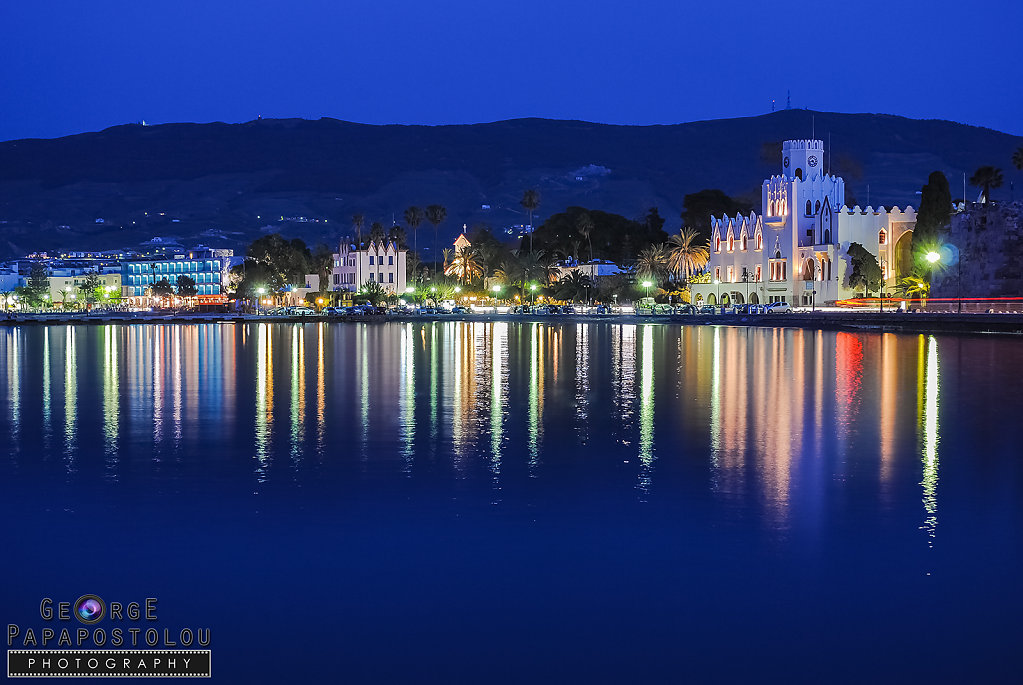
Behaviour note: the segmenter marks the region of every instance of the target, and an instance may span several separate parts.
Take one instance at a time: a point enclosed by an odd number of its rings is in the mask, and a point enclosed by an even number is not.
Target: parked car
[[[290,308],[289,314],[295,316],[311,316],[316,314],[315,310],[310,307],[300,306]]]
[[[717,307],[714,305],[702,305],[699,310],[699,314],[704,315],[713,315],[717,314]]]
[[[765,313],[791,313],[792,310],[790,305],[786,302],[782,301],[783,302],[777,302],[767,305]]]
[[[608,315],[612,313],[610,306],[601,304],[595,308],[594,313],[598,315]]]
[[[576,314],[576,308],[572,305],[565,305],[560,308],[560,313],[565,314]]]
[[[690,315],[695,314],[699,311],[697,307],[691,304],[683,304],[676,308],[675,313],[677,314]]]
[[[460,315],[464,315],[469,313],[468,307],[458,305],[453,307],[451,311],[452,314]]]

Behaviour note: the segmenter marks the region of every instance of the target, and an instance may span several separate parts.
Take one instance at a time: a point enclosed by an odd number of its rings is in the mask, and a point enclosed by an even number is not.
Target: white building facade
[[[761,213],[711,219],[711,240],[708,267],[711,282],[691,285],[695,303],[724,304],[787,302],[797,306],[828,303],[851,297],[863,292],[847,283],[852,268],[848,252],[850,243],[858,243],[878,258],[887,291],[893,288],[899,275],[909,271],[909,244],[916,219],[915,209],[846,207],[844,179],[823,172],[824,146],[820,140],[787,140],[783,145],[782,173],[763,181]]]
[[[406,288],[406,276],[407,250],[400,249],[394,241],[372,242],[362,249],[358,249],[347,241],[342,241],[339,246],[339,252],[333,255],[333,266],[330,281],[330,288],[335,291],[357,291],[369,283],[374,282],[390,293],[403,293]]]

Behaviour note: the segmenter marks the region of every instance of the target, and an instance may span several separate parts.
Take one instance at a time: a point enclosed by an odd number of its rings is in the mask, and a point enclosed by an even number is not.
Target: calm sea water
[[[215,677],[225,682],[674,682],[777,680],[796,682],[1018,682],[1023,596],[1022,340],[1003,337],[953,337],[666,325],[441,322],[437,323],[32,327],[0,329],[0,511],[3,515],[0,621],[38,627],[40,598],[70,601],[87,592],[123,602],[158,597],[160,627],[210,627]]]

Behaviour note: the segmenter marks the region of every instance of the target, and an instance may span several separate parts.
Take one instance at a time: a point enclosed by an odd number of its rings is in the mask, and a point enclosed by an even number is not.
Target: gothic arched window
[[[881,229],[878,234],[878,243],[881,245],[885,245],[887,241],[887,234],[885,230]]]
[[[811,216],[812,214],[812,205],[810,200],[807,200],[806,203],[805,208],[805,212],[806,216]]]
[[[819,200],[815,203],[815,213],[818,212],[819,212],[821,204]]]
[[[755,237],[755,250],[761,251],[763,246],[763,241],[762,232],[758,230]]]
[[[740,247],[741,251],[747,251],[748,247],[748,237],[745,232],[741,234]]]

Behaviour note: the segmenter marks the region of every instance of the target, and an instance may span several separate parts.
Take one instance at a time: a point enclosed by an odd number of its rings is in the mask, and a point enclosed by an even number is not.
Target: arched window
[[[748,237],[744,231],[741,236],[740,247],[741,251],[747,251],[748,247]]]
[[[812,205],[810,200],[807,200],[806,203],[805,208],[805,212],[806,216],[811,216],[812,214]]]
[[[825,229],[823,235],[823,244],[831,244],[831,233],[830,229]]]
[[[767,212],[768,216],[776,216],[775,211],[775,202],[772,200],[768,200],[768,210]]]
[[[887,234],[885,230],[881,229],[878,234],[878,243],[881,245],[885,245],[887,242]]]
[[[758,252],[762,250],[763,242],[762,232],[758,230],[756,234],[755,241],[755,248]]]
[[[727,249],[729,253],[734,251],[734,236],[730,233],[728,237]]]
[[[716,252],[720,253],[721,249],[721,241],[720,236],[715,236],[715,252]]]
[[[821,204],[819,200],[815,202],[815,210],[814,208],[815,213],[819,212]]]
[[[797,168],[795,171],[795,177],[802,181],[803,178],[803,173],[801,168]]]

